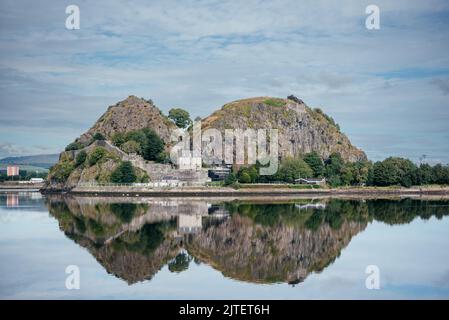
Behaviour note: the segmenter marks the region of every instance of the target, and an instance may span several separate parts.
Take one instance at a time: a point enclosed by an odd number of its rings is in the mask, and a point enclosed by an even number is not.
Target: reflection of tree
[[[319,208],[295,204],[299,202],[270,203],[235,201],[219,205],[231,215],[225,220],[204,216],[202,228],[199,233],[180,236],[176,231],[176,215],[171,210],[177,206],[165,205],[161,200],[149,213],[149,205],[130,202],[114,203],[88,201],[84,202],[69,198],[50,198],[47,203],[51,214],[58,219],[60,227],[68,237],[89,250],[108,271],[130,283],[150,279],[166,264],[171,272],[180,272],[187,270],[192,260],[196,263],[205,262],[229,277],[246,281],[263,283],[286,282],[294,284],[302,281],[312,272],[320,272],[335,260],[355,235],[364,229],[368,223],[374,220],[393,225],[407,223],[418,217],[428,219],[433,216],[440,219],[448,214],[449,201],[409,199],[393,200],[348,200],[336,199],[320,200],[326,205]],[[158,215],[154,215],[155,207]],[[183,203],[183,210],[187,208]]]
[[[168,264],[168,269],[172,272],[180,273],[181,272],[187,270],[192,259],[187,253],[183,252],[174,257],[176,258]]]
[[[114,214],[123,222],[130,222],[132,219],[136,211],[137,207],[138,206],[134,203],[114,203],[110,205],[111,211]]]

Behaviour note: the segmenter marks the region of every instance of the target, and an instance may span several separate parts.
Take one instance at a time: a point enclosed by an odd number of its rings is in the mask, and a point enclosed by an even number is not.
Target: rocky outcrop
[[[113,134],[119,132],[124,133],[145,128],[151,128],[163,139],[165,143],[169,144],[171,131],[176,128],[175,124],[165,116],[161,112],[153,103],[151,100],[146,100],[134,96],[130,96],[114,105],[110,106],[107,110],[86,133],[82,134],[76,141],[87,145],[96,133],[101,133],[108,139],[112,138]]]
[[[365,153],[352,145],[346,135],[340,132],[339,126],[319,109],[312,110],[296,97],[290,96],[289,100],[269,97],[261,97],[239,100],[226,104],[220,109],[202,121],[202,129],[214,128],[220,130],[224,136],[224,129],[278,129],[279,135],[279,153],[281,157],[298,155],[315,151],[324,159],[334,152],[339,152],[344,160],[353,162],[359,160],[367,160]]]

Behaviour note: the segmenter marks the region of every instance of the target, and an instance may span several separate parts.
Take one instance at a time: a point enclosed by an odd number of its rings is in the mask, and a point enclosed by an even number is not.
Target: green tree
[[[325,162],[325,176],[328,182],[332,187],[336,187],[344,184],[346,179],[350,179],[350,174],[349,169],[347,166],[344,171],[345,163],[344,161],[339,153],[332,153],[329,157]],[[345,179],[341,179],[343,174],[345,174]]]
[[[424,185],[433,183],[433,167],[426,163],[422,163],[418,168],[417,170],[416,179],[416,183],[420,185]]]
[[[188,269],[190,263],[192,259],[192,258],[185,253],[179,253],[175,258],[175,259],[168,264],[168,268],[170,272],[174,272],[179,273]]]
[[[248,172],[245,171],[243,172],[239,175],[238,181],[241,183],[251,183],[251,177]]]
[[[322,177],[324,173],[324,165],[322,160],[320,156],[316,152],[313,152],[309,153],[304,156],[304,160],[310,167],[313,171],[313,175],[316,177]]]
[[[135,171],[130,161],[123,161],[125,162],[121,162],[111,175],[111,182],[116,183],[132,183],[136,181],[137,177],[135,173]]]
[[[444,166],[440,164],[436,164],[433,168],[432,170],[433,174],[433,179],[434,183],[443,184],[449,184],[449,168],[448,166]]]
[[[169,112],[169,113],[168,117],[174,121],[176,125],[180,128],[185,128],[189,126],[192,122],[190,118],[190,114],[186,110],[179,108],[172,108]]]
[[[233,172],[231,172],[226,178],[224,182],[225,185],[232,185],[237,182],[237,177],[235,173]]]
[[[161,160],[160,155],[164,150],[165,145],[162,139],[158,136],[156,132],[150,129],[147,129],[144,131],[147,139],[147,143],[142,146],[141,144],[143,156],[146,160],[159,161]]]
[[[282,162],[278,171],[276,175],[277,179],[283,181],[287,182],[292,183],[297,179],[301,177],[305,178],[306,177],[310,177],[313,175],[313,171],[307,163],[303,159],[299,158],[285,158]]]
[[[373,167],[373,184],[378,186],[401,185],[406,187],[410,187],[416,181],[417,167],[410,160],[402,158],[396,157],[390,157],[380,162],[376,162]]]

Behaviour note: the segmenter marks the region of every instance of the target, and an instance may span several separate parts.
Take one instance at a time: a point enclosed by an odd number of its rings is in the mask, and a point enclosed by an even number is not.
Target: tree
[[[231,185],[237,182],[237,177],[235,173],[233,172],[231,172],[225,179],[224,184],[227,185]]]
[[[241,183],[251,183],[251,177],[248,172],[244,171],[246,172],[242,172],[239,176],[238,182],[239,181]]]
[[[410,160],[402,158],[396,157],[390,157],[380,162],[376,162],[373,167],[373,184],[378,186],[399,185],[409,187],[415,183],[416,179],[417,170],[416,166]]]
[[[116,183],[132,183],[136,181],[137,177],[135,173],[134,169],[130,161],[123,161],[125,162],[121,162],[111,175],[111,182]]]
[[[150,129],[147,129],[144,131],[147,139],[146,143],[142,146],[141,144],[143,156],[146,160],[158,161],[162,160],[161,159],[160,155],[164,150],[165,145],[163,141],[154,131]]]
[[[327,160],[326,159],[325,166],[326,176],[329,177],[336,175],[340,175],[342,169],[344,165],[344,161],[339,153],[332,153]]]
[[[189,126],[192,122],[190,118],[190,114],[185,110],[180,108],[172,108],[169,112],[169,118],[172,119],[179,128],[185,128]]]
[[[313,152],[309,153],[304,156],[304,160],[310,167],[313,171],[313,173],[315,177],[321,177],[324,173],[324,165],[322,160],[320,156],[316,152]]]
[[[433,168],[433,180],[435,183],[442,184],[449,184],[449,168],[447,165],[446,167],[440,164],[436,164]]]
[[[172,272],[179,273],[188,269],[190,263],[192,259],[192,258],[185,253],[184,252],[179,254],[175,257],[173,261],[169,262],[168,267],[169,271]]]
[[[101,140],[106,140],[105,136],[102,133],[98,132],[93,135],[93,139],[94,141]]]
[[[286,158],[281,164],[277,174],[276,175],[278,180],[284,181],[286,182],[293,183],[295,179],[297,179],[301,177],[305,178],[306,177],[310,177],[313,175],[313,171],[307,163],[303,159],[299,158]]]
[[[434,182],[433,169],[430,165],[426,163],[422,163],[417,170],[417,176],[416,174],[417,184],[422,185],[430,184]]]

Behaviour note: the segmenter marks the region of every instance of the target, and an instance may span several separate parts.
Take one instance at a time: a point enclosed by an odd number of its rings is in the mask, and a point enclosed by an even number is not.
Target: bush
[[[231,172],[226,178],[224,182],[225,185],[233,185],[236,181],[237,183],[237,178],[235,173]]]
[[[306,178],[304,177],[309,177],[313,176],[313,171],[310,167],[305,161],[300,158],[286,158],[281,164],[277,174],[276,175],[277,180],[292,183],[297,179],[301,177]]]
[[[130,153],[134,153],[135,151],[145,159],[158,162],[167,162],[168,157],[164,152],[165,148],[165,144],[163,140],[159,137],[157,133],[151,129],[147,128],[144,129],[131,131],[125,134],[121,133],[117,133],[113,135],[112,140],[113,144],[120,148],[125,152]]]
[[[111,140],[114,145],[120,148],[127,140],[126,139],[126,135],[124,133],[118,132],[116,133],[114,133]]]
[[[116,183],[131,183],[136,182],[137,176],[136,177],[135,171],[130,161],[125,161],[120,163],[118,167],[115,169],[111,175],[111,182]]]
[[[141,148],[139,143],[133,140],[131,140],[126,142],[120,147],[122,148],[120,149],[129,154],[134,153],[139,153],[141,152]]]
[[[65,151],[79,150],[80,149],[84,148],[84,145],[82,143],[76,142],[72,142],[74,143],[70,143],[65,149]]]
[[[79,152],[76,157],[75,166],[77,167],[81,165],[86,161],[87,155],[86,151],[83,150]]]
[[[238,181],[241,183],[251,183],[251,177],[248,172],[243,172],[239,177]]]
[[[106,140],[105,136],[101,133],[98,132],[94,134],[93,139],[94,141],[101,140]]]
[[[73,171],[74,170],[74,166],[72,162],[68,161],[61,161],[51,168],[51,175],[52,179],[57,181],[58,182],[65,182],[70,175]]]
[[[96,164],[108,154],[107,150],[102,147],[97,147],[89,154],[88,158],[88,162],[89,166],[92,166]]]

